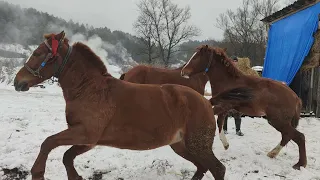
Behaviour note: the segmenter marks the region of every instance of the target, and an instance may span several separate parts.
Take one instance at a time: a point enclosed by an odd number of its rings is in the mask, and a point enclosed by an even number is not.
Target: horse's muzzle
[[[14,80],[14,86],[16,91],[28,91],[29,90],[28,83],[23,81],[22,82],[18,82],[16,78]]]

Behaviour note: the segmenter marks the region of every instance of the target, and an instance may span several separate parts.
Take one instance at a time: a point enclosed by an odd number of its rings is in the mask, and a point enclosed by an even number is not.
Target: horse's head
[[[200,45],[196,50],[196,51],[186,64],[184,66],[181,71],[181,76],[187,78],[188,78],[193,75],[196,74],[203,72],[203,73],[207,73],[214,62],[214,56],[213,58],[215,51],[210,47],[207,46],[209,45]],[[222,51],[226,52],[226,49],[222,49]]]
[[[53,76],[58,77],[61,72],[63,67],[71,52],[71,49],[68,44],[68,40],[64,38],[66,36],[63,30],[60,34],[55,34],[45,35],[45,40],[35,49],[31,55],[26,61],[24,65],[18,72],[15,77],[14,82],[14,86],[16,91],[28,91],[30,87],[40,83],[52,77]],[[63,60],[62,56],[66,57]]]

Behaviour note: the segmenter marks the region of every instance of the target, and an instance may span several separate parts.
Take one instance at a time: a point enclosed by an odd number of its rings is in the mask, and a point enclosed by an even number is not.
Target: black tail
[[[125,73],[121,75],[119,79],[122,80],[124,80],[125,74]]]
[[[237,105],[241,103],[244,103],[248,102],[252,100],[254,96],[253,94],[253,90],[249,88],[243,87],[239,87],[241,88],[237,88],[229,90],[222,92],[216,96],[210,99],[211,104],[214,106],[224,104],[228,104],[232,103],[232,105]]]

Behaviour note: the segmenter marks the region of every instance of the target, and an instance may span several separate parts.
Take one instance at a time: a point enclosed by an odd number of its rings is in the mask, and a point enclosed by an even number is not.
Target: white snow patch
[[[282,150],[276,159],[267,158],[267,153],[279,143],[281,139],[280,133],[270,126],[265,119],[257,118],[244,118],[242,122],[242,130],[245,134],[242,138],[235,135],[233,119],[228,121],[229,132],[226,136],[230,144],[230,148],[225,151],[218,137],[218,130],[214,143],[213,151],[226,167],[226,180],[258,180],[282,180],[284,175],[286,180],[315,180],[320,179],[320,155],[319,151],[320,121],[314,118],[302,118],[298,129],[305,133],[308,161],[307,167],[298,172],[290,167],[298,161],[298,149],[295,143],[290,142]],[[39,151],[40,145],[46,138],[67,128],[65,120],[65,102],[57,85],[47,89],[34,88],[28,92],[15,92],[12,86],[2,86],[0,90],[0,97],[1,101],[0,108],[0,168],[9,168],[20,167],[29,172]],[[195,166],[174,153],[168,145],[157,149],[145,151],[119,150],[115,148],[99,146],[88,152],[77,157],[75,161],[75,166],[81,176],[87,179],[96,171],[106,172],[102,179],[113,180],[119,178],[134,180],[170,180],[191,179],[195,170]],[[71,146],[55,148],[49,155],[47,163],[45,177],[51,179],[66,179],[66,173],[62,161],[63,153]],[[203,179],[210,180],[214,179],[208,171]],[[0,169],[0,179],[4,178],[3,174]],[[30,174],[26,179],[31,179]]]

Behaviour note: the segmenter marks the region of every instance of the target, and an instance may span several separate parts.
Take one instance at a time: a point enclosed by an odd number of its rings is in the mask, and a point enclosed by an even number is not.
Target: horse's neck
[[[190,81],[194,81],[197,82],[197,83],[200,87],[200,89],[204,89],[206,84],[208,80],[207,76],[201,73],[202,74],[198,74],[195,76],[190,77]]]
[[[79,54],[75,54],[71,56],[70,57],[68,63],[67,63],[63,72],[59,78],[59,82],[61,87],[62,88],[65,99],[72,99],[78,96],[83,92],[85,91],[88,86],[94,82],[98,81],[104,77],[98,73],[99,71],[92,68],[87,68],[89,67],[93,67]]]
[[[238,86],[237,85],[236,81],[237,82],[243,77],[241,74],[235,75],[228,71],[228,67],[219,62],[216,62],[216,64],[212,66],[208,72],[208,75],[212,91],[212,96],[216,95],[217,94],[222,91]]]

